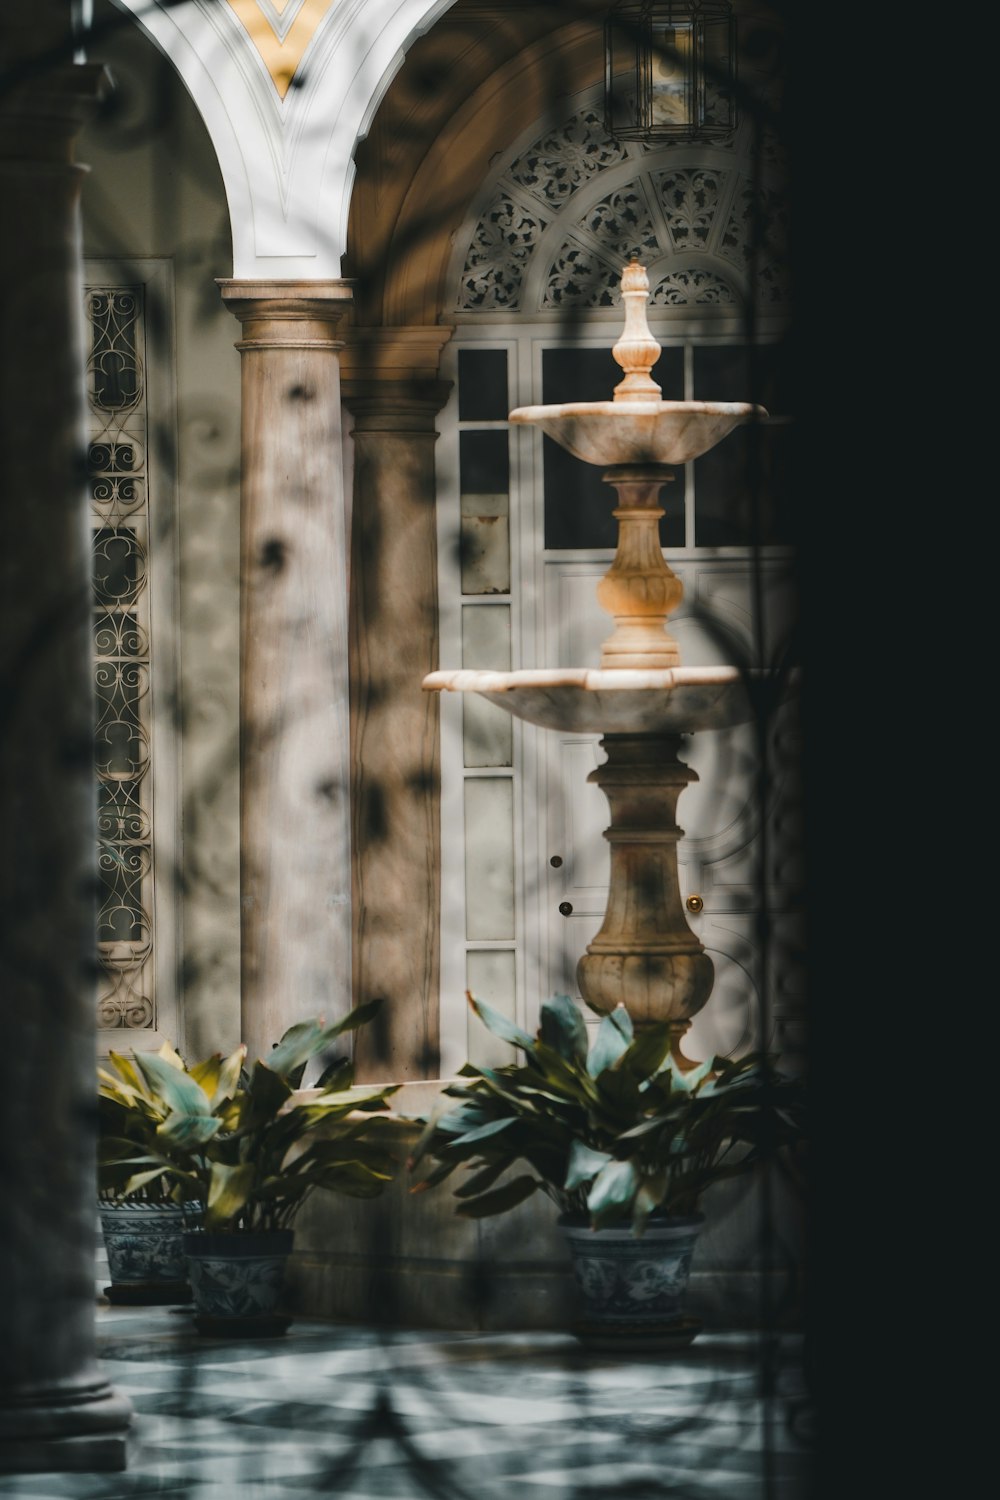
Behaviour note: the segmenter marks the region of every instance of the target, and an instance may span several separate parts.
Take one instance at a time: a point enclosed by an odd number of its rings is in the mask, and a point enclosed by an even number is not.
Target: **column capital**
[[[72,64],[68,62],[42,67],[37,60],[27,59],[23,65],[23,75],[7,85],[0,96],[0,163],[20,162],[61,164],[73,164],[75,140],[80,130],[96,113],[101,102],[114,89],[111,75],[102,64]]]
[[[341,357],[342,399],[365,429],[399,430],[401,417],[421,427],[430,424],[447,399],[452,384],[439,378],[441,352],[455,331],[452,327],[437,325],[350,329]]]
[[[243,326],[243,339],[235,346],[242,351],[277,347],[322,348],[340,350],[344,339],[335,335],[349,309],[353,298],[353,282],[345,279],[314,280],[310,279],[253,279],[216,278],[222,300]]]

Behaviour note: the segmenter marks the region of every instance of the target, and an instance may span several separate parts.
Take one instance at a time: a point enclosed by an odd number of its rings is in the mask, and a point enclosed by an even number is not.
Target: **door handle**
[[[692,913],[696,914],[702,911],[704,906],[703,898],[697,894],[693,894],[688,896],[685,903],[688,910]]]
[[[572,902],[564,901],[559,903],[558,910],[565,918],[572,914],[573,910]]]

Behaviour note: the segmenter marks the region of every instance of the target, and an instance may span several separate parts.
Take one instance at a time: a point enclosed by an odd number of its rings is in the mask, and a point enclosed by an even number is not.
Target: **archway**
[[[433,1056],[435,907],[436,830],[442,837],[441,1048],[447,1073],[483,1040],[466,1036],[463,991],[472,981],[524,1025],[551,986],[565,986],[568,949],[543,912],[574,904],[577,924],[561,925],[581,949],[596,921],[600,876],[584,902],[577,891],[552,887],[551,866],[570,873],[562,852],[552,862],[545,822],[562,795],[551,755],[531,732],[516,725],[512,744],[494,744],[475,704],[445,729],[442,810],[437,807],[438,708],[417,691],[439,641],[442,665],[550,665],[585,635],[548,597],[572,574],[587,579],[580,601],[608,562],[607,504],[596,497],[604,529],[549,536],[548,456],[500,432],[509,407],[542,399],[603,398],[611,387],[598,371],[621,321],[614,293],[622,262],[635,251],[652,269],[654,322],[665,334],[669,394],[782,403],[782,344],[789,320],[785,172],[780,139],[749,114],[734,137],[717,145],[625,146],[607,137],[601,110],[602,33],[592,21],[520,32],[508,21],[491,68],[471,46],[459,12],[414,45],[360,149],[347,264],[358,280],[357,319],[345,357],[358,453],[352,567],[352,765],[355,778],[355,986],[362,997],[384,988],[402,1023],[420,1007],[425,1066]],[[745,485],[731,493],[748,456],[734,446],[686,475],[664,540],[687,553],[688,590],[702,618],[691,645],[700,660],[716,635],[731,649],[777,651],[789,619],[790,566],[780,494],[762,532]],[[700,885],[715,881],[703,917],[738,999],[719,1041],[735,1046],[748,1025],[745,991],[753,986],[752,901],[746,896],[755,818],[748,793],[717,795],[734,757],[723,756],[702,796],[691,843]],[[544,348],[570,342],[573,378],[598,384],[545,396]],[[463,407],[462,383],[488,381],[481,354],[503,363],[495,409]],[[503,451],[488,478],[463,474],[463,454],[477,433]],[[468,580],[462,560],[483,553],[487,530],[494,558],[502,531],[507,574]],[[770,601],[765,643],[748,594],[762,544]],[[387,546],[407,505],[421,527],[421,545]],[[493,880],[498,886],[495,924],[470,921],[472,906]],[[783,432],[775,428],[767,438],[768,478],[778,487]],[[405,503],[393,477],[420,446]],[[758,54],[755,84],[762,100],[775,83]],[[556,818],[566,832],[583,813],[571,797]],[[409,826],[410,853],[399,866],[392,833]],[[423,957],[420,973],[393,958],[395,944]],[[592,748],[567,746],[577,774]],[[392,429],[401,445],[390,462],[385,434]],[[437,491],[436,537],[428,498]],[[546,633],[546,610],[563,630]],[[714,801],[724,828],[706,815]]]

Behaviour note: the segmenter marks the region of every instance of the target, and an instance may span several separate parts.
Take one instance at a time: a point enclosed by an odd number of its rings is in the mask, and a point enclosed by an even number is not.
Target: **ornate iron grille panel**
[[[787,229],[788,208],[783,150],[773,131],[763,129],[758,140],[748,119],[726,143],[623,144],[609,136],[595,109],[581,109],[559,128],[550,129],[502,171],[471,235],[459,281],[456,312],[487,314],[549,312],[572,307],[617,308],[621,267],[635,254],[650,269],[653,307],[690,309],[716,305],[737,308],[750,296],[777,312],[788,302]],[[536,252],[548,268],[539,282],[532,272]],[[761,154],[763,182],[757,182],[754,157]],[[592,190],[598,180],[609,189],[598,200]],[[593,199],[581,214],[579,204]]]
[[[103,1028],[154,1028],[153,954],[149,691],[150,647],[148,572],[149,534],[146,451],[147,426],[142,288],[88,287],[85,295],[91,345],[88,366],[89,434],[88,465],[93,543],[94,650],[100,889],[97,936],[99,959],[98,1025]]]

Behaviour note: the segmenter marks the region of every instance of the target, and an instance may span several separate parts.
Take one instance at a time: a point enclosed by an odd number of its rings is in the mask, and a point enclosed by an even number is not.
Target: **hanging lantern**
[[[605,24],[605,111],[607,132],[619,140],[710,140],[731,136],[737,125],[735,94],[735,21],[728,0],[690,0],[686,3],[653,3],[649,0],[624,0],[612,7]]]

